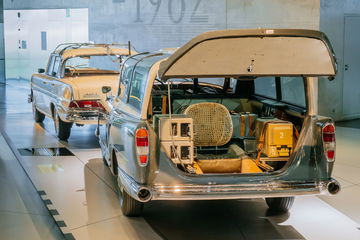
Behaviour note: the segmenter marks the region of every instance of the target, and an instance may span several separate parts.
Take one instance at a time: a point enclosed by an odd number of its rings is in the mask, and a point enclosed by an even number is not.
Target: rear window
[[[82,56],[70,58],[65,62],[65,68],[76,69],[94,69],[108,71],[114,71],[118,72],[120,66],[119,59],[116,58],[116,56],[106,55],[102,55],[100,56]]]

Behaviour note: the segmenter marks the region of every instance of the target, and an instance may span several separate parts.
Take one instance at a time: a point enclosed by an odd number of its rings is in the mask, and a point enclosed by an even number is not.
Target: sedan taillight
[[[145,128],[138,128],[135,133],[136,149],[138,160],[140,166],[146,166],[148,161],[149,153],[149,147],[148,134],[148,130]]]
[[[99,108],[104,109],[104,108],[100,102],[95,100],[81,100],[79,101],[71,101],[69,105],[69,108]]]
[[[336,145],[335,136],[335,127],[333,123],[326,123],[323,128],[322,131],[322,135],[324,147],[324,152],[326,157],[329,162],[333,162],[335,159],[335,149]]]

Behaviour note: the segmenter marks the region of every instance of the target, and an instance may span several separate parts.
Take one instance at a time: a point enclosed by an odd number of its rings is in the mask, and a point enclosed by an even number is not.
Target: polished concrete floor
[[[2,132],[0,139],[0,232],[7,235],[0,235],[0,239],[33,239],[220,239],[360,239],[360,151],[358,147],[360,142],[360,129],[337,127],[337,158],[334,174],[343,186],[343,191],[338,196],[309,196],[297,198],[289,214],[275,215],[267,211],[266,203],[261,199],[230,201],[157,201],[146,204],[143,218],[127,218],[122,215],[119,206],[115,180],[103,165],[99,148],[92,126],[74,127],[69,142],[60,142],[54,137],[53,122],[47,118],[41,126],[32,120],[31,107],[26,101],[28,90],[27,84],[20,81],[10,81],[6,87],[0,87],[0,128]],[[66,148],[71,152],[67,156],[53,156],[47,148]],[[31,183],[31,193],[21,194],[21,189]],[[35,156],[28,154],[33,148],[38,149],[42,156]],[[12,165],[22,168],[18,171]]]

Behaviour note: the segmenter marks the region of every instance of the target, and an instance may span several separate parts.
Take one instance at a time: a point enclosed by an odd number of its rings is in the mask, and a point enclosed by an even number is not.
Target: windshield
[[[109,71],[113,72],[114,71],[118,72],[119,71],[120,63],[120,59],[115,56],[107,55],[103,55],[101,56],[85,56],[70,58],[65,62],[65,69],[74,70],[80,69],[87,70],[85,69],[96,70]]]

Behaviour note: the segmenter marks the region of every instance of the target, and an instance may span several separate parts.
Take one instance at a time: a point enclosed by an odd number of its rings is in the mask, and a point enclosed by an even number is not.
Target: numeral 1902
[[[185,0],[167,0],[168,3],[167,8],[169,17],[172,22],[176,24],[180,23],[183,20],[186,8],[186,5]],[[200,4],[202,0],[197,0],[197,1],[193,9],[191,14],[190,21],[194,23],[199,23],[208,22],[208,16],[204,15],[197,15],[198,9]],[[148,0],[150,4],[154,6],[155,10],[153,15],[151,19],[151,23],[153,23],[159,12],[161,6],[163,2],[163,0]],[[135,22],[144,22],[141,12],[143,0],[137,0],[136,5],[136,17]],[[174,9],[174,2],[176,2],[180,3],[180,8],[178,9]]]

